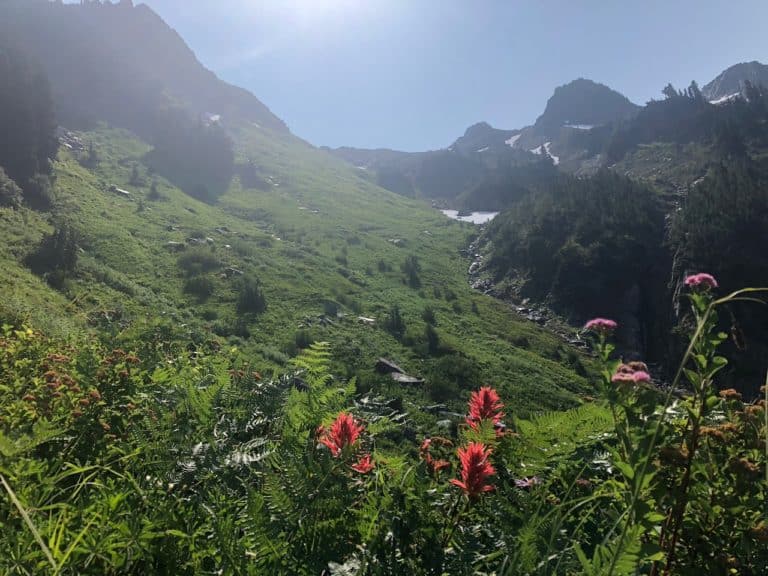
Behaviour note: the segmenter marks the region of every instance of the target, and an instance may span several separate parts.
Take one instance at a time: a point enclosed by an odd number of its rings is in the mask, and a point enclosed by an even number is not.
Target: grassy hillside
[[[509,312],[503,304],[470,291],[466,281],[467,259],[460,254],[474,230],[420,204],[373,186],[342,162],[290,136],[278,136],[254,127],[238,135],[239,160],[259,166],[267,189],[244,189],[237,178],[216,205],[207,205],[188,196],[162,179],[148,174],[140,161],[150,147],[126,132],[103,128],[79,137],[94,144],[99,162],[89,170],[80,164],[77,154],[63,149],[56,164],[57,200],[52,215],[4,210],[0,220],[6,243],[2,257],[3,280],[14,295],[4,305],[8,312],[30,317],[34,323],[64,332],[96,326],[136,334],[160,318],[197,341],[218,334],[240,349],[243,357],[263,369],[277,369],[310,340],[330,340],[340,369],[347,375],[357,375],[362,388],[383,387],[399,396],[401,389],[372,370],[377,356],[389,356],[412,374],[427,377],[427,392],[411,391],[410,396],[460,401],[458,390],[489,381],[503,389],[518,413],[573,404],[587,384],[573,369],[583,372],[582,360],[557,339]],[[27,271],[20,262],[52,227],[48,221],[68,221],[81,235],[78,269],[61,294]],[[229,267],[259,280],[268,306],[262,314],[238,314],[237,299],[241,276],[223,277]],[[185,276],[178,260],[192,254],[207,261],[203,274],[213,291],[205,300],[184,292]],[[427,305],[434,310],[439,346],[428,352],[422,313]],[[399,307],[407,329],[399,340],[383,328],[393,305]],[[416,256],[420,265],[420,287],[410,288],[400,267],[408,256]],[[200,244],[178,252],[168,242],[185,243],[189,238],[200,238]],[[151,199],[150,187],[154,179],[160,199]],[[130,184],[135,165],[142,185]],[[111,185],[131,192],[129,197],[110,190]]]

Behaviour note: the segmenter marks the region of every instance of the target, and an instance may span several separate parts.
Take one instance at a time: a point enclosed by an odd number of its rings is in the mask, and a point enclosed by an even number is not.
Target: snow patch
[[[489,150],[489,147],[487,146],[477,150],[476,152],[480,153]]]
[[[558,156],[553,155],[550,150],[551,142],[548,142],[544,144],[544,148],[545,148],[547,154],[552,158],[554,165],[558,165],[560,161]]]
[[[536,148],[529,150],[532,154],[541,155],[545,154],[552,158],[554,165],[558,165],[560,161],[558,156],[553,155],[550,150],[551,142],[546,142],[546,143]]]
[[[739,92],[733,94],[727,95],[720,98],[714,100],[710,100],[709,103],[713,105],[718,105],[723,104],[732,100],[740,96]]]
[[[565,122],[564,127],[573,129],[582,130],[589,130],[595,127],[593,126],[595,125],[581,124],[574,124],[566,123]]]
[[[511,136],[509,139],[505,140],[505,144],[506,144],[511,147],[515,147],[514,146],[517,141],[521,136],[521,134],[516,134],[518,135]]]

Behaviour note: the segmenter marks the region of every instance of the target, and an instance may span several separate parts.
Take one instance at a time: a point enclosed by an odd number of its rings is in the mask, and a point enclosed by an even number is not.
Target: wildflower
[[[637,371],[632,374],[632,378],[635,383],[647,383],[651,381],[651,377],[647,372],[643,371]]]
[[[611,378],[612,383],[619,384],[633,384],[634,382],[633,373],[631,372],[617,371]]]
[[[731,422],[726,422],[717,427],[723,433],[736,433],[740,430],[737,425]]]
[[[353,417],[347,413],[340,413],[329,430],[320,439],[321,443],[328,447],[334,457],[338,457],[345,447],[353,445],[364,428],[356,423]]]
[[[585,330],[593,331],[599,334],[605,335],[614,331],[617,327],[617,323],[611,319],[601,318],[595,318],[588,321],[585,326]]]
[[[30,394],[27,394],[22,397],[22,399],[26,402],[32,402],[36,401],[36,397],[34,395]]]
[[[466,420],[469,425],[475,430],[479,422],[483,420],[491,420],[495,426],[500,423],[505,414],[501,411],[503,405],[497,392],[489,386],[485,386],[476,391],[471,393],[469,404],[469,415]]]
[[[86,407],[90,405],[90,400],[87,398],[82,398],[78,401],[80,405]]]
[[[462,480],[452,479],[451,483],[461,488],[470,499],[476,498],[483,493],[493,490],[493,486],[485,483],[488,477],[495,474],[495,470],[488,460],[492,451],[482,443],[471,442],[464,448],[459,448],[457,452],[461,463],[461,476]]]
[[[751,417],[758,417],[762,415],[763,409],[761,405],[754,404],[744,407],[744,415]]]
[[[101,396],[99,391],[95,389],[92,389],[89,393],[89,395],[92,399],[97,401],[101,400]]]
[[[514,481],[517,488],[523,489],[527,489],[540,484],[541,480],[535,476],[529,478],[528,477],[521,479],[517,479]]]
[[[427,466],[432,474],[439,474],[441,470],[450,467],[450,462],[446,460],[442,459],[435,459],[428,455],[427,459],[425,459]]]
[[[449,440],[439,437],[433,438],[425,438],[420,447],[420,455],[424,461],[430,473],[436,476],[441,470],[450,466],[450,462],[443,459],[436,459],[431,455],[430,450],[434,439],[434,443],[445,446],[452,446],[452,444]]]
[[[760,471],[757,465],[746,458],[739,458],[731,461],[729,465],[731,469],[734,473],[741,473],[750,475],[758,473]]]
[[[624,384],[647,383],[651,381],[651,377],[647,371],[647,367],[643,362],[636,361],[626,364],[620,364],[611,379],[612,382],[616,384]]]
[[[677,448],[668,446],[660,448],[660,459],[664,464],[672,466],[683,466],[687,459],[689,454],[687,449],[685,447]]]
[[[718,283],[712,275],[705,273],[698,273],[700,274],[690,275],[685,278],[684,283],[688,288],[706,290],[718,288]]]
[[[135,355],[134,354],[130,354],[125,357],[125,362],[126,362],[130,364],[138,364],[140,363],[140,359]]]
[[[725,441],[725,436],[722,430],[717,428],[709,427],[705,426],[700,428],[700,434],[704,437],[710,437],[721,441]]]
[[[760,542],[768,543],[768,525],[765,524],[765,522],[760,522],[758,525],[750,529],[750,532],[753,537]]]
[[[741,400],[742,396],[739,392],[732,388],[720,390],[719,395],[723,400]]]
[[[78,418],[83,415],[83,412],[82,411],[78,409],[73,409],[75,410],[72,410],[71,414],[74,418]]]
[[[372,462],[370,454],[366,454],[359,459],[357,463],[351,466],[352,469],[362,474],[367,474],[374,468],[375,464]]]
[[[583,488],[591,488],[592,484],[590,480],[583,478],[577,478],[575,482],[576,485]]]

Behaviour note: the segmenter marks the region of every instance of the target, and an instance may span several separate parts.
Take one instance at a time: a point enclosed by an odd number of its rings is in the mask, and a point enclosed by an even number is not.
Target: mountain
[[[33,317],[34,325],[66,335],[107,331],[139,331],[161,324],[185,342],[228,342],[265,369],[287,368],[290,357],[316,340],[331,342],[337,364],[369,389],[392,381],[373,370],[377,357],[386,355],[426,382],[412,395],[459,405],[460,390],[471,380],[513,382],[519,410],[571,406],[587,382],[574,371],[578,358],[560,362],[560,339],[517,317],[501,303],[471,290],[464,273],[471,263],[463,252],[472,230],[424,204],[375,186],[368,171],[355,168],[294,136],[250,94],[223,83],[202,67],[182,39],[147,7],[91,2],[78,5],[13,0],[0,5],[0,36],[50,77],[52,105],[44,81],[33,81],[35,66],[20,66],[0,51],[0,67],[8,81],[0,85],[0,134],[0,199],[0,284],[8,296],[0,303],[0,323],[20,324]],[[47,202],[32,203],[34,189],[8,178],[22,173],[24,180],[50,169],[52,190]],[[457,177],[439,157],[421,171],[450,185]],[[17,122],[19,116],[38,118],[38,122]],[[59,129],[48,112],[57,108]],[[16,169],[19,152],[27,171]],[[489,345],[488,333],[504,335]],[[423,320],[425,307],[431,319],[437,328]],[[517,369],[530,376],[512,378]],[[396,331],[389,317],[398,317]]]
[[[726,69],[710,82],[702,88],[702,93],[705,98],[711,102],[719,102],[743,93],[745,82],[749,82],[755,85],[761,85],[768,86],[768,66],[757,61],[751,61],[734,65]]]
[[[624,96],[604,85],[585,79],[578,79],[556,89],[542,113],[533,125],[519,129],[498,129],[483,121],[471,126],[447,148],[430,152],[408,153],[389,150],[368,150],[349,148],[328,150],[333,154],[367,171],[379,185],[395,192],[428,199],[457,208],[473,210],[491,210],[502,209],[519,196],[521,190],[552,181],[551,170],[525,168],[543,161],[567,172],[592,173],[603,161],[599,154],[610,135],[611,125],[633,117],[641,109]],[[540,175],[544,179],[537,183],[532,175]]]
[[[250,92],[226,83],[204,67],[179,35],[145,4],[134,6],[129,0],[117,4],[94,2],[67,4],[45,0],[7,0],[0,4],[0,37],[27,53],[42,64],[51,84],[60,121],[70,128],[87,127],[100,119],[146,136],[154,136],[158,118],[169,108],[181,107],[193,118],[218,119],[231,126],[243,123],[255,123],[262,127],[281,132],[287,132],[287,126]]]
[[[544,111],[535,122],[533,129],[538,135],[555,135],[562,126],[571,126],[579,128],[584,128],[596,126],[628,118],[636,114],[640,107],[618,92],[604,85],[587,79],[580,78],[565,85],[558,87],[548,101]]]

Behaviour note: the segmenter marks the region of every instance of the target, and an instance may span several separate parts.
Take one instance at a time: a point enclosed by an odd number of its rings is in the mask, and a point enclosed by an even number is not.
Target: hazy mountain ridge
[[[0,5],[0,31],[7,40],[29,53],[43,65],[51,83],[60,119],[68,127],[86,126],[99,119],[149,136],[155,128],[156,117],[169,107],[182,106],[191,116],[205,119],[219,116],[224,123],[252,122],[279,132],[287,132],[287,126],[250,92],[222,81],[200,63],[181,37],[144,3],[134,7],[129,1],[116,4],[93,2],[78,4],[51,3],[46,0],[8,0]]]
[[[702,93],[707,100],[712,101],[718,101],[744,92],[745,82],[749,82],[755,85],[763,85],[768,86],[768,66],[757,61],[752,61],[733,65],[722,72],[715,78],[706,85],[702,87]]]

